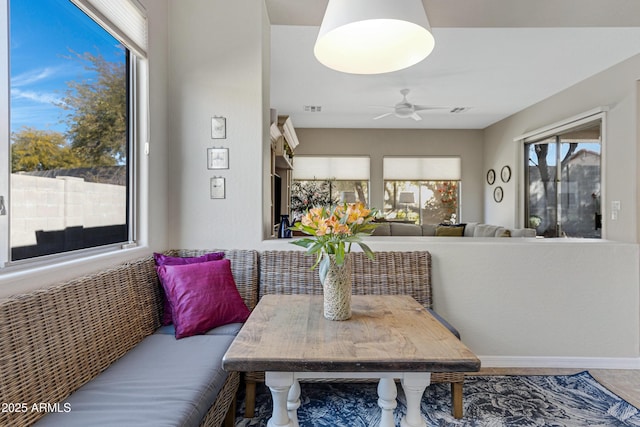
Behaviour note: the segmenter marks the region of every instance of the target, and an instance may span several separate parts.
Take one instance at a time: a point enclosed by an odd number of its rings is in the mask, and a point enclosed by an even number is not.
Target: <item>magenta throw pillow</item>
[[[204,333],[213,328],[230,323],[245,322],[250,312],[239,293],[235,284],[228,259],[181,265],[165,265],[156,267],[167,297],[171,306],[177,339]]]
[[[180,265],[198,263],[223,259],[225,255],[224,252],[211,252],[213,253],[208,253],[201,256],[193,257],[180,257],[170,256],[159,253],[154,253],[154,259],[157,266],[166,265]],[[164,298],[162,325],[165,326],[172,324],[173,318],[170,305],[166,297]]]

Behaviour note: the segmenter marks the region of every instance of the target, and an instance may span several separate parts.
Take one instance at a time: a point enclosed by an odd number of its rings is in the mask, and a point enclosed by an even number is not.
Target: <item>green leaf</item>
[[[308,246],[307,253],[310,254],[314,254],[322,250],[323,244],[322,242],[312,240],[313,244],[309,247]]]
[[[322,258],[322,259],[319,264],[319,275],[321,283],[324,284],[325,279],[328,273],[330,263],[329,256],[325,254]]]
[[[323,256],[323,252],[321,251],[317,253],[316,260],[315,262],[310,269],[313,270],[318,266],[321,261]]]
[[[338,246],[335,256],[337,265],[343,265],[344,263],[345,257],[345,253],[344,242],[341,241]]]
[[[315,243],[315,240],[313,239],[308,238],[304,238],[302,239],[297,240],[288,242],[291,244],[292,244],[306,248]]]
[[[375,253],[371,250],[369,246],[363,243],[360,243],[359,245],[368,258],[373,260],[375,257]]]

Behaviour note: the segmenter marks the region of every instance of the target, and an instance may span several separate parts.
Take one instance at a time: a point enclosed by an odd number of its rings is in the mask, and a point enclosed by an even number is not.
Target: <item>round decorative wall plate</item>
[[[502,201],[503,197],[503,191],[502,187],[499,186],[495,188],[493,195],[495,202],[499,203]]]
[[[487,183],[490,185],[494,184],[496,176],[495,174],[495,170],[493,169],[489,169],[486,176]]]
[[[509,166],[504,166],[501,170],[501,178],[504,183],[506,183],[510,180],[511,176],[511,170]]]

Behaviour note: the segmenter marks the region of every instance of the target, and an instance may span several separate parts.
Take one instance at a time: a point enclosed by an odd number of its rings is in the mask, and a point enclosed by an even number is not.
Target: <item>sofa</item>
[[[500,226],[473,222],[458,224],[420,224],[393,222],[385,222],[378,225],[371,235],[376,236],[425,236],[448,237],[536,237],[536,230],[529,228],[512,229]]]
[[[150,256],[85,276],[48,288],[0,300],[0,395],[4,406],[0,412],[0,425],[13,427],[30,425],[47,426],[159,426],[232,426],[235,418],[235,398],[240,382],[240,373],[222,370],[222,357],[242,324],[230,324],[213,329],[205,334],[176,340],[172,326],[161,326],[164,305],[163,294],[156,271],[154,257]],[[258,252],[249,250],[225,250],[238,291],[248,309],[253,308],[257,302]],[[168,255],[185,257],[201,255],[205,251],[171,251]]]
[[[0,300],[0,394],[4,407],[0,414],[0,426],[114,426],[233,426],[235,411],[235,400],[242,373],[224,371],[221,366],[224,353],[241,327],[241,323],[229,323],[189,337],[176,339],[179,328],[175,325],[162,325],[166,313],[163,287],[159,282],[154,256],[148,256],[44,289]],[[322,294],[317,271],[310,268],[316,259],[302,251],[281,251],[227,250],[223,255],[229,262],[237,292],[248,309],[254,309],[260,295],[276,293]],[[373,262],[360,252],[353,252],[353,291],[357,294],[410,294],[455,334],[456,330],[432,311],[431,258],[428,251],[411,252],[377,252]],[[451,382],[454,417],[462,417],[462,399],[463,373],[433,373],[431,382]],[[251,416],[255,405],[255,383],[264,379],[264,373],[243,373],[247,389],[245,416]],[[172,250],[164,255],[176,257],[194,257],[215,252],[210,250]]]

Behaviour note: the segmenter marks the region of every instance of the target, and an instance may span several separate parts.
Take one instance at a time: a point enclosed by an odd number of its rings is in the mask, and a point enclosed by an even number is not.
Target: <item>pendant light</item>
[[[361,74],[378,74],[400,70],[416,64],[426,58],[434,48],[434,41],[426,14],[421,0],[330,0],[314,47],[314,53],[319,62],[332,69],[346,73]]]

